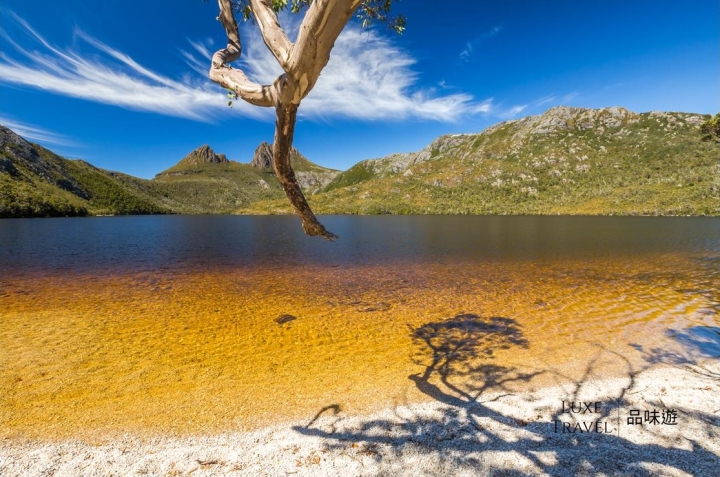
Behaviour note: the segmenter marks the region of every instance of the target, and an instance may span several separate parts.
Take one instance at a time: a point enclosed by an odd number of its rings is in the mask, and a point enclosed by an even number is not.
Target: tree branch
[[[238,27],[233,13],[231,0],[218,0],[218,4],[220,11],[218,18],[226,31],[228,39],[228,44],[226,48],[217,52],[215,56],[224,51],[221,64],[229,63],[235,61],[240,57],[242,50],[241,42]]]
[[[288,156],[292,145],[298,105],[292,104],[278,104],[276,108],[277,119],[273,149],[273,166],[277,177],[290,202],[301,220],[303,229],[308,236],[319,236],[331,241],[339,237],[325,229],[325,228],[317,219],[306,200],[298,184]]]
[[[271,107],[275,105],[275,95],[272,85],[260,85],[249,80],[242,70],[223,65],[216,66],[214,55],[213,60],[213,65],[209,73],[210,79],[216,83],[234,92],[239,97],[249,103],[258,106],[267,107]]]
[[[233,14],[231,0],[218,0],[220,11],[219,19],[227,32],[228,42],[227,47],[218,51],[213,55],[209,76],[211,80],[232,91],[244,100],[254,105],[267,107],[275,105],[275,94],[271,85],[260,85],[249,80],[242,70],[233,68],[227,65],[240,57],[242,49],[238,27]]]
[[[291,50],[286,71],[297,81],[298,87],[296,94],[297,103],[308,94],[314,86],[322,71],[329,61],[331,51],[337,38],[349,20],[355,13],[361,2],[360,0],[315,0],[309,7],[301,25],[296,42]]]
[[[283,70],[287,71],[288,60],[293,46],[278,21],[276,13],[272,10],[272,0],[250,0],[251,6],[265,44],[278,61]]]

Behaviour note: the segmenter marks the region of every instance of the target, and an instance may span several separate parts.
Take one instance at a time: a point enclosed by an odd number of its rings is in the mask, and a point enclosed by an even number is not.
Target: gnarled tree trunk
[[[289,159],[289,155],[292,145],[296,115],[298,107],[291,103],[286,105],[280,104],[276,106],[276,127],[273,148],[273,167],[285,193],[301,220],[303,229],[309,236],[320,236],[333,241],[337,236],[327,230],[317,219],[306,200],[302,191],[297,181]]]
[[[260,85],[249,80],[243,72],[227,65],[240,57],[242,50],[238,27],[232,9],[232,0],[218,0],[220,11],[219,19],[225,28],[228,38],[228,45],[214,54],[209,75],[212,80],[230,90],[245,101],[255,105],[275,108],[277,117],[273,153],[273,164],[275,172],[288,198],[302,222],[303,229],[308,235],[324,237],[329,240],[337,238],[318,221],[307,202],[299,186],[289,160],[297,111],[301,101],[310,92],[329,59],[331,50],[339,34],[361,4],[362,0],[315,0],[310,6],[303,20],[295,43],[291,43],[282,29],[272,8],[272,0],[250,0],[250,5],[266,45],[278,61],[285,73],[278,77],[272,85]]]

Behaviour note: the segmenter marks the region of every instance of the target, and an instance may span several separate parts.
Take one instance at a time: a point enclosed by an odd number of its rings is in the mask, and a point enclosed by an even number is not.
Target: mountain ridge
[[[132,187],[126,187],[116,182],[108,172],[97,168],[83,160],[68,160],[41,146],[31,143],[5,127],[0,126],[0,217],[84,216],[89,215],[155,213],[169,213],[170,210],[150,196]]]
[[[223,154],[217,154],[207,143],[193,150],[172,167],[160,172],[150,181],[118,172],[100,169],[83,160],[63,158],[39,145],[31,143],[7,128],[0,126],[0,217],[27,217],[181,213],[189,214],[232,213],[238,208],[258,200],[282,198],[284,194],[272,170],[230,160]],[[298,181],[306,194],[312,194],[325,185],[339,172],[314,164],[293,148],[290,160],[297,169]],[[272,147],[264,143],[266,149]]]
[[[475,134],[453,134],[440,136],[420,151],[391,154],[382,158],[361,161],[339,175],[321,192],[310,198],[310,204],[317,213],[398,214],[592,214],[645,215],[720,215],[720,163],[717,145],[701,140],[700,125],[711,116],[689,113],[658,112],[636,113],[620,107],[593,109],[558,106],[538,115],[502,122]],[[290,213],[286,203],[279,201],[254,203],[239,213]]]
[[[700,141],[700,125],[708,116],[690,113],[635,113],[621,107],[590,109],[559,106],[538,115],[501,122],[475,134],[449,134],[438,137],[421,150],[361,161],[345,171],[337,171],[314,164],[293,148],[290,159],[299,182],[316,213],[360,213],[585,214],[720,215],[720,168],[716,146]],[[0,127],[0,217],[145,213],[292,213],[272,170],[272,145],[260,142],[249,164],[233,161],[204,144],[149,181],[117,172],[105,171],[83,161],[65,159]]]

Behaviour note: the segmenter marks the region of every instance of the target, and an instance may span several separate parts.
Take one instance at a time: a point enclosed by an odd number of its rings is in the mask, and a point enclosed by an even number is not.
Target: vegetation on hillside
[[[701,125],[701,131],[703,135],[703,140],[715,142],[720,142],[720,112],[713,117],[714,118],[709,119]]]
[[[83,161],[67,160],[40,146],[27,142],[6,128],[0,128],[0,186],[0,217],[40,217],[131,214],[167,213],[171,211],[149,197],[144,197],[114,180],[109,172],[98,169]]]
[[[169,209],[158,204],[154,201],[142,197],[113,178],[108,172],[97,169],[83,161],[68,161],[67,169],[76,179],[88,197],[88,208],[96,215],[109,215],[158,214],[169,213]]]
[[[363,161],[341,174],[315,165],[297,152],[296,165],[313,210],[326,214],[527,214],[720,215],[720,114],[713,117],[679,113],[657,113],[637,114],[618,108],[587,110],[576,108],[555,108],[546,114],[498,124],[479,134],[441,136],[422,151]],[[67,160],[39,146],[27,142],[8,130],[0,127],[0,217],[31,217],[166,213],[202,214],[211,213],[285,214],[293,213],[272,170],[232,161],[218,162],[184,161],[148,180],[99,169],[83,161]]]
[[[273,172],[228,160],[222,156],[216,156],[208,146],[203,146],[192,152],[175,166],[158,174],[154,180],[139,179],[125,174],[98,169],[84,161],[65,159],[38,145],[27,142],[8,129],[0,127],[0,217],[32,217],[176,213],[193,214],[228,214],[257,201],[283,197],[282,190]],[[312,163],[294,150],[293,159],[301,180],[318,188],[324,183],[313,179],[335,172]],[[222,157],[222,161],[214,162],[216,157]]]
[[[229,214],[256,201],[283,197],[282,191],[273,173],[266,171],[260,171],[247,164],[230,162],[222,164],[211,163],[189,167],[174,167],[160,174],[151,182],[153,189],[169,203],[174,211],[181,213],[219,213]]]
[[[336,189],[339,189],[374,179],[377,175],[370,165],[369,161],[363,161],[353,166],[348,170],[339,175],[328,184],[322,192],[329,192]]]
[[[477,135],[447,136],[436,141],[423,151],[409,155],[395,155],[396,168],[388,167],[386,159],[362,162],[340,175],[321,193],[310,198],[312,209],[325,214],[564,214],[672,215],[720,215],[720,162],[717,145],[702,141],[700,131],[701,116],[678,113],[650,113],[638,115],[619,109],[615,111],[602,110],[589,114],[587,110],[559,111],[542,116],[503,123]],[[290,213],[284,201],[264,201],[243,209],[242,213]]]
[[[36,185],[31,182],[11,180],[10,174],[0,173],[0,218],[23,217],[51,217],[84,216],[89,214],[88,210],[78,198],[69,193],[59,190],[49,185]]]

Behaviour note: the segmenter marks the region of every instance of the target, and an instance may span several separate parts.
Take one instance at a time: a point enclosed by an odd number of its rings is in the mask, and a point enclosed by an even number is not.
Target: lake
[[[0,220],[1,387],[2,436],[11,437],[103,436],[127,432],[214,433],[312,417],[332,405],[349,414],[429,400],[415,382],[428,368],[453,370],[448,379],[456,388],[484,392],[561,384],[589,376],[626,375],[658,362],[690,363],[720,354],[720,218],[598,217],[326,216],[321,221],[341,239],[332,243],[304,236],[296,217],[200,216],[142,216],[126,217]]]

